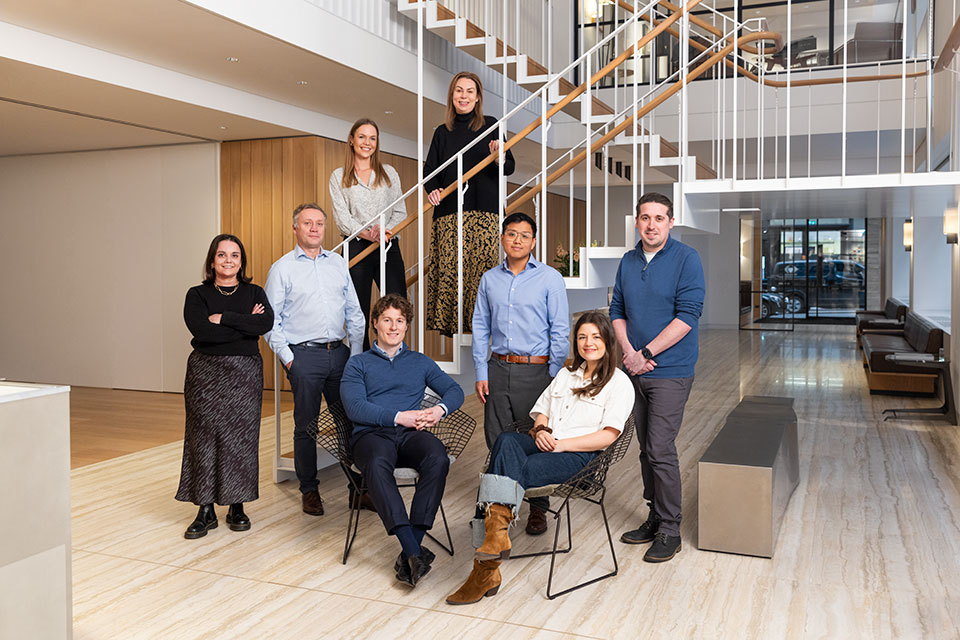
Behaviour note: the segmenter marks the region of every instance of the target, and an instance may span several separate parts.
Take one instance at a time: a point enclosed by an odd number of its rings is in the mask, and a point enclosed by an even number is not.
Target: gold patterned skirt
[[[437,330],[449,337],[458,331],[457,306],[458,279],[457,272],[458,258],[457,215],[453,214],[434,219],[433,223],[430,254],[431,262],[427,280],[428,288],[425,323],[427,329]],[[463,213],[463,331],[469,334],[472,330],[472,317],[480,280],[485,272],[500,263],[498,214],[484,211],[469,211]]]

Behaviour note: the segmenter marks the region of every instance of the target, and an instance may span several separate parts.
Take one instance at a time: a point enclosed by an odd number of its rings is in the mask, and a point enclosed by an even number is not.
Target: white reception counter
[[[0,483],[5,498],[2,507],[5,514],[0,520],[0,638],[72,638],[70,503],[70,460],[69,387],[0,382]]]

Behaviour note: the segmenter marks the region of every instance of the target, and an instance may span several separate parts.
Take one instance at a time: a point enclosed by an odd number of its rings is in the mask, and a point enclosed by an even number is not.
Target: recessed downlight
[[[239,58],[231,56],[227,57],[226,56],[226,61],[232,63],[237,63],[239,62]]]
[[[393,115],[394,112],[391,110],[387,110],[383,112],[385,113],[383,114],[388,115]]]
[[[229,128],[226,126],[220,125],[219,128],[221,130],[226,130]]]
[[[303,80],[298,80],[297,82],[296,80],[296,85],[301,86],[305,86],[309,83],[307,81]]]

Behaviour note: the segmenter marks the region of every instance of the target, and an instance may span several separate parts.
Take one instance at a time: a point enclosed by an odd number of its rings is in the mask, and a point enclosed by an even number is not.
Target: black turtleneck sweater
[[[453,156],[485,130],[496,122],[496,118],[485,116],[485,125],[478,131],[470,130],[469,123],[473,117],[473,112],[469,114],[456,114],[452,132],[443,123],[436,128],[424,165],[424,176],[429,175],[445,161]],[[464,211],[475,211],[498,212],[498,165],[493,162],[468,181],[469,185],[464,194]],[[489,155],[489,141],[498,139],[495,129],[463,155],[463,169],[465,173]],[[425,183],[427,193],[437,189],[442,189],[457,181],[457,163],[453,162],[438,175]],[[433,212],[434,219],[457,213],[456,191],[444,198]],[[510,175],[514,172],[515,164],[512,152],[506,151],[504,163],[504,175]]]

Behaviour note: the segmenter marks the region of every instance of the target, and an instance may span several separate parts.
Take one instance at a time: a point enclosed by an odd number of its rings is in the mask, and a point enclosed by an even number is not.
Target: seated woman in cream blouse
[[[478,507],[486,510],[485,517],[474,519],[474,534],[484,531],[483,543],[478,546],[471,574],[459,590],[447,598],[448,604],[470,604],[497,593],[501,582],[499,567],[501,560],[509,557],[511,546],[507,527],[516,516],[526,488],[564,482],[585,467],[597,454],[615,441],[633,409],[635,391],[627,375],[619,369],[622,356],[611,322],[605,314],[593,311],[585,314],[578,320],[575,330],[577,349],[572,364],[561,370],[540,396],[530,413],[535,425],[529,433],[503,432],[494,444],[487,473],[481,476]]]

